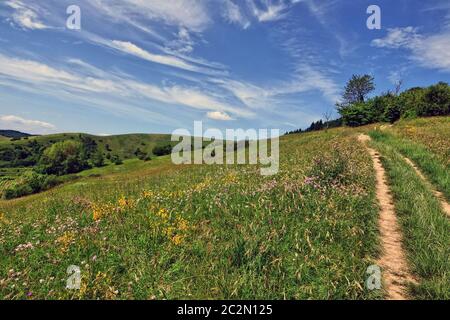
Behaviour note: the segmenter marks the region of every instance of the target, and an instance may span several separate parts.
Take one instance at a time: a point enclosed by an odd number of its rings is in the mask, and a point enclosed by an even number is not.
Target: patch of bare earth
[[[439,191],[435,189],[431,182],[427,179],[416,165],[409,158],[403,157],[406,162],[415,170],[417,175],[424,181],[433,192],[440,202],[443,210],[450,218],[450,205],[446,200],[443,194]]]
[[[409,270],[405,254],[402,245],[403,239],[395,211],[393,199],[391,195],[389,187],[386,181],[386,174],[381,162],[379,153],[366,144],[370,141],[370,137],[366,135],[360,135],[358,138],[367,148],[373,160],[376,177],[376,193],[380,206],[379,227],[382,246],[382,255],[377,263],[382,268],[383,272],[384,288],[387,294],[387,299],[392,300],[404,300],[408,299],[407,290],[408,283],[417,283]]]

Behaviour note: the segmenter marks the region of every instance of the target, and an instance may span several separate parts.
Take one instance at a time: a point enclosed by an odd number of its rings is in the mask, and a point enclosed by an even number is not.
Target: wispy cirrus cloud
[[[251,24],[250,20],[248,19],[246,15],[243,11],[238,4],[235,3],[231,0],[224,0],[223,3],[223,10],[222,15],[226,21],[240,26],[244,29],[247,29]]]
[[[247,0],[247,3],[251,10],[253,14],[259,22],[264,22],[275,21],[280,19],[284,17],[287,12],[287,10],[291,5],[296,3],[298,1],[292,1],[294,2],[283,0],[279,0],[275,1],[271,0],[262,0],[258,1],[252,0]]]
[[[57,68],[35,61],[9,57],[0,54],[0,84],[13,86],[25,90],[36,89],[42,93],[49,92],[58,96],[78,97],[81,92],[93,97],[93,101],[99,98],[100,93],[106,100],[113,101],[120,97],[131,101],[138,99],[147,99],[171,105],[182,106],[198,110],[227,112],[239,117],[253,117],[254,113],[241,107],[235,106],[213,95],[206,93],[201,88],[182,85],[155,85],[119,75],[110,73],[92,66],[80,60],[72,59],[70,63],[74,63],[82,67],[81,69],[73,69],[69,71],[62,68]],[[16,85],[18,81],[22,85]]]
[[[153,0],[149,1],[141,0],[95,0],[94,4],[98,9],[115,17],[116,18],[132,16],[141,21],[150,20],[161,22],[170,25],[185,27],[189,30],[196,31],[202,31],[208,26],[211,21],[208,9],[208,4],[206,1],[190,0]],[[103,9],[108,7],[108,12]]]
[[[143,49],[132,43],[127,41],[112,40],[108,45],[112,48],[116,49],[120,51],[140,58],[151,62],[165,65],[191,71],[195,71],[199,69],[194,66],[189,64],[182,60],[176,57],[165,55],[155,54]]]
[[[289,80],[278,81],[266,87],[258,86],[254,84],[242,81],[230,79],[211,79],[209,80],[223,87],[231,93],[245,105],[251,109],[270,109],[275,112],[278,106],[285,104],[284,97],[292,95],[317,91],[321,93],[324,98],[333,104],[339,100],[340,90],[339,86],[326,74],[306,64],[298,66],[298,73]]]
[[[12,21],[21,28],[34,30],[37,29],[46,29],[51,28],[41,21],[38,15],[40,11],[38,6],[34,6],[34,5],[17,0],[8,0],[3,4],[10,8],[14,11],[12,15]]]

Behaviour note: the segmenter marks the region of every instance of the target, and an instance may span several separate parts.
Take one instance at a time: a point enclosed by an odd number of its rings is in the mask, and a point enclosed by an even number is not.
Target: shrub
[[[115,164],[116,165],[122,165],[123,163],[122,159],[117,155],[112,155],[111,158],[111,162]]]
[[[153,151],[152,151],[154,155],[158,156],[162,156],[171,154],[172,150],[172,146],[170,144],[166,144],[168,145],[158,146],[154,147]]]
[[[92,155],[91,162],[94,167],[100,167],[104,166],[104,157],[102,153],[98,151]]]
[[[339,112],[341,113],[344,124],[353,127],[360,126],[372,123],[378,120],[374,111],[372,99],[371,101],[367,102],[356,103],[345,107],[342,107]]]
[[[83,151],[82,144],[76,141],[68,140],[59,142],[52,145],[45,150],[41,159],[41,167],[43,173],[51,175],[60,175],[76,173],[89,168],[87,161],[83,157]]]
[[[53,175],[45,175],[37,173],[33,171],[27,171],[13,183],[7,188],[3,192],[3,198],[7,200],[24,196],[36,193],[47,190],[61,183],[63,180]]]

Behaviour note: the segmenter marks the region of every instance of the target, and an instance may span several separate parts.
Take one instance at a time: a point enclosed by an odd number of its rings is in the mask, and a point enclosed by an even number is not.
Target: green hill
[[[0,130],[0,139],[3,138],[17,138],[28,137],[33,136],[29,134],[13,130]]]
[[[0,139],[0,153],[1,153],[8,149],[12,149],[21,147],[26,148],[31,145],[35,141],[42,147],[47,147],[57,142],[60,142],[66,140],[78,140],[82,137],[89,137],[95,141],[99,150],[105,155],[109,153],[117,155],[123,159],[129,159],[136,158],[135,152],[138,148],[143,152],[147,154],[151,154],[154,147],[158,145],[165,145],[171,143],[170,140],[171,136],[162,134],[134,134],[103,136],[99,136],[77,133],[60,133],[62,134],[57,134],[38,136],[29,136],[23,137],[19,140],[12,141],[9,139]],[[0,161],[0,167],[5,166],[7,161]]]

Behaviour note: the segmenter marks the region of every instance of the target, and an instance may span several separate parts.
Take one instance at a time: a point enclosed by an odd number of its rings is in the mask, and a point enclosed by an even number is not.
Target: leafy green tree
[[[416,87],[403,92],[399,95],[399,99],[398,103],[401,108],[401,113],[402,118],[414,118],[418,116],[419,110],[423,109],[423,106],[425,102],[425,95],[426,91],[424,88]]]
[[[342,98],[343,98],[343,105],[350,105],[356,103],[361,103],[366,101],[367,95],[375,89],[374,80],[373,76],[367,75],[353,75],[346,85]]]
[[[419,111],[419,116],[435,116],[446,115],[450,114],[450,88],[448,84],[444,82],[440,82],[437,84],[429,87],[425,94],[424,98],[425,102],[422,107]]]
[[[82,144],[82,157],[87,160],[88,159],[92,157],[97,151],[97,144],[95,140],[89,136],[80,134],[79,138]]]
[[[45,149],[41,159],[41,163],[44,173],[49,174],[61,175],[75,173],[79,172],[85,169],[89,168],[88,164],[83,155],[83,147],[81,143],[73,140],[65,140],[67,141],[58,142]]]
[[[376,114],[373,108],[373,102],[371,101],[367,103],[356,103],[346,108],[342,108],[340,112],[344,123],[349,126],[354,127],[360,126],[372,123],[376,121]]]
[[[104,166],[105,162],[105,160],[102,152],[98,151],[94,153],[91,158],[91,162],[94,167],[100,167]]]

